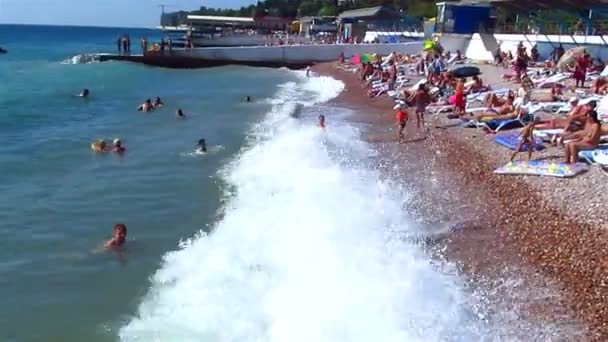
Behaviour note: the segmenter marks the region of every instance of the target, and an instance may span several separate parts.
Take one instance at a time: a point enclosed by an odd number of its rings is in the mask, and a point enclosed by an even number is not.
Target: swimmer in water
[[[318,125],[324,132],[326,128],[325,117],[324,115],[319,115],[318,118]]]
[[[246,96],[244,99],[245,102],[251,102],[251,97],[250,96]]]
[[[79,97],[86,98],[88,98],[89,94],[89,90],[86,88],[84,89],[83,89],[81,93],[80,92]]]
[[[207,153],[207,148],[205,139],[200,139],[198,142],[198,146],[196,150],[194,151],[197,153]]]
[[[122,146],[122,143],[120,139],[116,138],[113,142],[113,146],[111,150],[111,152],[117,153],[120,154],[124,153],[126,150],[127,149]]]
[[[306,69],[306,77],[310,77],[311,69],[311,68],[309,65]]]
[[[163,106],[164,104],[160,98],[161,97],[156,97],[154,100],[154,101],[152,105],[154,108],[158,108]]]
[[[121,247],[126,241],[127,231],[127,227],[123,224],[119,223],[114,226],[113,231],[113,235],[111,239],[107,241],[104,245],[105,248],[114,248]]]
[[[105,140],[101,139],[96,141],[91,144],[91,149],[95,152],[105,152],[106,150],[106,144]]]
[[[150,99],[148,99],[136,109],[139,111],[146,112],[148,112],[154,109]]]
[[[184,118],[186,117],[182,110],[183,109],[178,109],[176,112],[176,116],[179,118]]]

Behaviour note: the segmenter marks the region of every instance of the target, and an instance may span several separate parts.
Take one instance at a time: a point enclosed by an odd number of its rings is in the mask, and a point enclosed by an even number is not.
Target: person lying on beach
[[[488,87],[484,85],[482,80],[477,76],[473,76],[472,83],[464,86],[469,89],[465,92],[468,94],[472,94],[481,92],[489,90],[488,89]]]
[[[495,108],[504,106],[507,102],[509,97],[514,97],[515,95],[513,91],[509,90],[506,94],[502,95],[498,95],[495,93],[488,93],[485,97],[483,101],[483,107],[490,108]]]
[[[126,150],[127,149],[122,146],[122,143],[120,139],[116,138],[113,142],[113,146],[111,150],[111,152],[117,153],[120,154],[124,153]]]
[[[580,120],[581,124],[578,126],[582,127],[585,119],[586,111],[583,111],[584,107],[583,105],[579,105],[579,99],[575,97],[571,97],[568,102],[572,108],[566,117],[558,117],[543,121],[536,126],[536,128],[543,129],[564,129],[570,126],[573,120]]]
[[[420,84],[418,89],[409,100],[409,101],[414,103],[416,110],[415,108],[417,123],[417,128],[424,127],[424,115],[426,108],[431,102],[431,98],[426,87],[425,83]]]
[[[127,229],[126,225],[119,223],[114,226],[113,231],[113,235],[111,239],[107,241],[104,245],[105,248],[116,248],[120,247],[126,243]]]
[[[106,150],[106,144],[105,140],[101,139],[99,139],[91,144],[91,149],[95,152],[105,152]]]
[[[154,108],[150,99],[147,99],[144,103],[140,105],[137,109],[139,111],[145,112],[149,112],[153,110]]]
[[[89,96],[89,91],[86,87],[85,89],[83,89],[81,93],[80,92],[79,97],[86,98]]]
[[[495,119],[500,116],[515,112],[514,99],[515,101],[514,95],[509,95],[506,100],[506,101],[502,106],[497,109],[492,109],[494,108],[489,107],[488,111],[483,112],[475,116],[475,120],[478,121],[491,120]]]
[[[406,126],[408,120],[408,116],[407,111],[406,111],[401,107],[403,106],[399,106],[398,111],[395,115],[396,123],[395,125],[399,127],[397,135],[397,141],[398,143],[402,143],[404,139],[404,130]]]
[[[152,105],[154,108],[158,108],[163,106],[164,104],[160,98],[161,97],[156,97],[154,100],[154,101]]]
[[[176,112],[176,117],[180,118],[184,118],[186,117],[182,110],[183,109],[178,109]]]
[[[528,154],[528,161],[531,161],[532,153],[535,148],[535,142],[533,134],[534,129],[535,125],[539,122],[539,118],[535,117],[534,121],[523,128],[518,138],[519,143],[511,157],[510,162],[514,162],[513,161],[518,153],[524,151],[522,148],[526,147]]]
[[[203,154],[207,152],[207,148],[205,139],[200,139],[197,144],[197,148],[195,151],[195,153]]]
[[[570,142],[566,144],[565,151],[565,155],[566,163],[572,164],[578,162],[578,152],[584,150],[593,150],[598,146],[601,135],[601,124],[598,118],[598,113],[594,110],[588,113],[588,117],[590,118],[590,123],[589,128],[585,129],[585,133],[580,140]]]
[[[552,101],[556,102],[565,101],[564,95],[562,89],[562,85],[558,83],[554,83],[551,89],[551,93]]]
[[[318,125],[324,132],[326,128],[325,116],[323,115],[319,115],[318,118]]]
[[[592,85],[593,93],[600,95],[604,95],[608,94],[608,78],[602,76],[592,82]]]

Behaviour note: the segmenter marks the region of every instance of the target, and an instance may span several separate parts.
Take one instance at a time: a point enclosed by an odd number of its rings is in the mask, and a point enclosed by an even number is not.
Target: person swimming
[[[196,150],[194,151],[197,153],[207,153],[207,148],[205,139],[200,139],[198,142],[197,146],[198,146]]]
[[[99,139],[91,144],[91,149],[95,152],[105,152],[106,150],[106,144],[105,140],[101,139]]]
[[[324,130],[325,130],[326,126],[325,117],[324,115],[319,115],[318,118],[318,126]]]
[[[251,97],[249,96],[245,96],[244,101],[249,103],[250,101],[251,103]]]
[[[86,98],[89,96],[89,91],[86,87],[85,89],[83,89],[81,93],[80,92],[79,97]]]
[[[113,231],[113,235],[111,239],[107,241],[104,245],[105,248],[115,248],[120,247],[126,243],[127,229],[126,225],[119,223],[114,226]]]
[[[176,116],[179,118],[184,118],[186,117],[182,110],[183,109],[178,109],[176,112]]]
[[[150,99],[148,99],[136,109],[139,111],[146,112],[148,112],[154,109],[154,107]]]
[[[113,146],[111,150],[111,152],[117,153],[120,154],[124,153],[126,150],[127,149],[122,146],[122,143],[120,139],[116,138],[113,142]]]
[[[154,100],[153,104],[151,105],[155,108],[162,107],[164,104],[160,98],[161,97],[156,97]]]
[[[309,65],[306,69],[306,77],[310,77],[311,72],[311,68]]]

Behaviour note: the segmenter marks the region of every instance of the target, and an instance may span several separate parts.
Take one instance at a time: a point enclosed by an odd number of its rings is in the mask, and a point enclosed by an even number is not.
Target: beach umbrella
[[[584,47],[577,47],[570,49],[565,52],[558,62],[557,67],[560,69],[565,69],[566,67],[570,67],[574,66],[576,59],[584,55],[586,51]]]
[[[463,67],[456,68],[452,70],[451,71],[454,77],[459,78],[464,78],[476,76],[481,74],[480,69],[476,67],[472,66],[461,66]]]
[[[423,50],[426,51],[433,50],[435,45],[435,42],[431,40],[427,40],[423,42]]]
[[[361,55],[361,59],[360,57],[362,63],[368,63],[372,61],[373,59],[373,57],[369,54],[365,54]]]
[[[351,62],[353,64],[361,64],[361,56],[358,54],[356,54],[352,57]]]

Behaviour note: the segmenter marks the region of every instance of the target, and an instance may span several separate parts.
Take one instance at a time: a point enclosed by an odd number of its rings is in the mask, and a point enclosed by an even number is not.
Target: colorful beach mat
[[[495,142],[500,145],[508,148],[512,150],[516,149],[519,143],[518,136],[519,138],[519,132],[509,132],[511,133],[496,136],[494,139]],[[540,138],[534,138],[535,143],[533,147],[536,150],[540,150],[545,149]],[[528,151],[530,145],[521,146],[523,151]]]
[[[608,146],[603,146],[603,147],[593,150],[581,151],[578,153],[579,159],[582,159],[592,164],[597,164],[605,166],[608,166]]]
[[[588,170],[588,166],[584,163],[568,164],[534,160],[532,161],[519,161],[511,162],[495,170],[494,173],[508,175],[528,175],[547,176],[563,178],[573,177]]]

